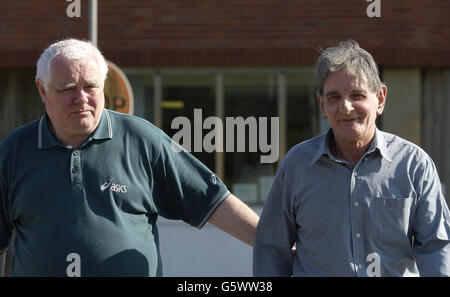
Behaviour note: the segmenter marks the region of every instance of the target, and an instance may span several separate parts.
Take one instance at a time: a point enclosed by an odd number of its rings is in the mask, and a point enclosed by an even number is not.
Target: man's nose
[[[75,100],[76,103],[87,103],[89,101],[87,92],[85,92],[82,88],[81,90],[77,90]]]
[[[348,114],[354,110],[353,103],[350,97],[346,96],[347,97],[343,97],[343,98],[340,105],[341,111],[346,114]]]

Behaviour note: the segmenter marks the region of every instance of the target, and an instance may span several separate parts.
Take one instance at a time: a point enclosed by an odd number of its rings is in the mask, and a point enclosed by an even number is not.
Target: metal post
[[[279,155],[280,157],[278,161],[280,164],[282,157],[286,154],[287,138],[286,134],[287,128],[287,101],[286,82],[286,78],[285,74],[279,73],[278,76],[278,91],[277,95],[278,99],[278,114],[280,127],[279,128]],[[274,137],[274,135],[271,136]]]
[[[89,39],[93,44],[97,46],[97,42],[98,40],[97,36],[98,30],[97,26],[98,10],[98,4],[97,0],[89,0]]]
[[[161,74],[157,72],[154,76],[154,107],[153,105],[154,111],[154,125],[162,129],[163,128],[162,101],[162,81]]]
[[[223,130],[218,129],[218,134],[220,135],[216,135],[216,141],[215,162],[215,167],[214,169],[218,177],[223,180],[225,179],[225,171],[224,166],[225,162],[224,145],[224,135]],[[215,99],[216,106],[215,111],[216,116],[224,123],[225,117],[224,88],[224,79],[222,73],[218,73],[216,76],[215,88],[216,92]],[[217,149],[221,147],[221,150]]]

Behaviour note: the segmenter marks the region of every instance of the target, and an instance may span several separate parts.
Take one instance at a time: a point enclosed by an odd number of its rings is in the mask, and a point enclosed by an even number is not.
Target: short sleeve
[[[191,154],[183,149],[165,134],[161,132],[160,139],[160,149],[154,169],[154,195],[153,200],[155,204],[158,214],[169,219],[180,219],[193,226],[200,228],[204,225],[219,205],[230,193],[222,181],[208,168]]]

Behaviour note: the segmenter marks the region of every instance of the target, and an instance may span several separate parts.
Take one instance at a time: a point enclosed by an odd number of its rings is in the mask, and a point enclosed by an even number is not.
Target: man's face
[[[96,128],[100,120],[104,106],[103,82],[101,76],[97,60],[91,56],[81,58],[77,61],[72,61],[59,57],[54,58],[51,64],[51,73],[50,80],[46,89],[43,86],[41,82],[37,82],[38,88],[53,126],[54,132],[63,143],[71,145],[78,145],[92,133]]]
[[[365,144],[371,141],[375,132],[375,118],[383,112],[387,90],[384,84],[377,93],[371,92],[367,82],[350,75],[344,68],[329,74],[325,82],[324,87],[323,97],[317,96],[322,113],[324,118],[327,118],[337,141],[353,142],[359,142]]]

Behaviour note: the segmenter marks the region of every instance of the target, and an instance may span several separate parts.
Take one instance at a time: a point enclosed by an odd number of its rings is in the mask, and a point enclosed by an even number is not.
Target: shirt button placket
[[[351,228],[352,239],[353,245],[353,254],[354,263],[356,263],[356,274],[359,276],[363,275],[361,263],[363,252],[363,246],[361,230],[360,229],[362,225],[359,203],[357,200],[358,196],[358,180],[356,171],[355,167],[351,176],[350,201]]]
[[[82,179],[81,162],[81,151],[79,150],[73,150],[71,154],[71,158],[70,171],[72,185],[77,186],[75,187],[80,188]]]

